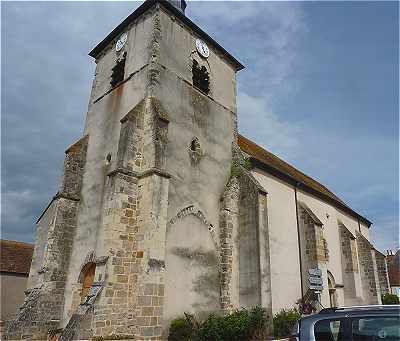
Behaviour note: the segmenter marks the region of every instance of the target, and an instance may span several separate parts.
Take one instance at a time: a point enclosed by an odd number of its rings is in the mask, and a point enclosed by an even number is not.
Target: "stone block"
[[[154,310],[156,308],[150,307],[143,307],[142,310],[142,316],[153,316]]]

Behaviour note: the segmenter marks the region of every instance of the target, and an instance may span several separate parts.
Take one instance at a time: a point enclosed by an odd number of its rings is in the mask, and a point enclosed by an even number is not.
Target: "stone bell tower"
[[[268,305],[268,284],[262,284],[260,279],[267,270],[259,252],[250,252],[251,241],[258,238],[249,225],[265,229],[266,196],[251,177],[238,176],[244,169],[237,155],[236,72],[244,67],[216,42],[184,15],[185,1],[147,0],[89,53],[97,65],[82,139],[67,149],[62,183],[59,191],[37,222],[37,237],[26,300],[16,321],[8,328],[10,339],[28,338],[42,340],[51,337],[61,340],[85,340],[97,337],[109,339],[162,340],[170,320],[186,312],[200,314],[258,304]],[[239,238],[236,231],[240,223],[246,233]],[[238,239],[243,251],[241,257],[234,241]],[[241,195],[239,188],[246,188],[246,195]],[[240,207],[246,207],[246,214],[240,212]]]

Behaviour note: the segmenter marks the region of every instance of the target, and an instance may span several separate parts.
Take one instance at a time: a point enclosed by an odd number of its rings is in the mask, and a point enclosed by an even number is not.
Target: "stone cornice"
[[[164,170],[163,170],[156,168],[151,168],[147,170],[140,172],[132,171],[125,168],[117,168],[106,175],[110,177],[119,174],[130,176],[137,179],[141,179],[149,176],[156,175],[163,177],[168,179],[171,178],[171,174]]]

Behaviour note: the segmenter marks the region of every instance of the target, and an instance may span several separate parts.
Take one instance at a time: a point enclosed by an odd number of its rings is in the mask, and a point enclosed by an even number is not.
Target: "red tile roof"
[[[28,275],[29,274],[32,257],[34,248],[34,245],[26,243],[14,241],[6,240],[0,240],[0,272],[3,272]]]
[[[333,204],[354,216],[370,226],[371,222],[354,211],[342,200],[324,186],[317,181],[308,176],[289,164],[268,151],[259,146],[255,143],[243,136],[239,135],[238,138],[238,144],[241,150],[257,161],[267,171],[284,179],[284,180],[293,184],[297,184],[300,188],[320,197],[326,201],[332,202]]]

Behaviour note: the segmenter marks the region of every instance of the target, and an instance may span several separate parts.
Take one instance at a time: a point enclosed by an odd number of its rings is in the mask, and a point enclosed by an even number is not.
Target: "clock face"
[[[122,49],[125,44],[127,40],[127,33],[123,33],[117,41],[116,44],[116,51],[118,52]]]
[[[205,42],[199,39],[197,39],[196,42],[196,48],[198,52],[202,57],[207,58],[209,57],[209,49]]]

